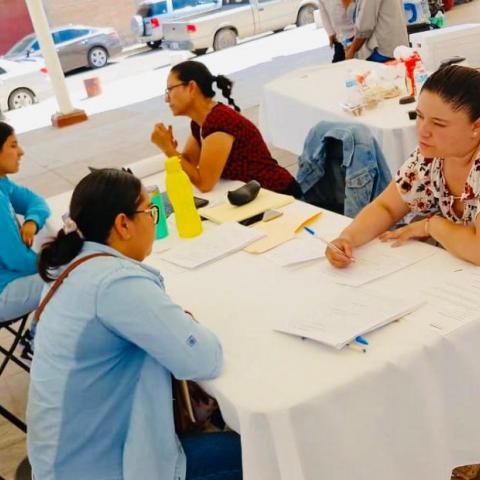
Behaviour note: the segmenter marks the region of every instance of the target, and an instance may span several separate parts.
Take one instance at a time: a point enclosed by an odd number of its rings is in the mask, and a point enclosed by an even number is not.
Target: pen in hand
[[[342,250],[334,244],[333,243],[328,241],[317,234],[313,229],[306,226],[305,225],[304,229],[306,232],[323,242],[323,243],[327,245],[327,247],[339,254],[347,258],[354,263],[355,259],[354,258],[349,256]]]

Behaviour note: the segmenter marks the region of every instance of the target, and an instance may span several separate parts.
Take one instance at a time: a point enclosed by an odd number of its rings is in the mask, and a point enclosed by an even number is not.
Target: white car
[[[11,61],[0,58],[0,111],[12,110],[28,106],[52,95],[53,92],[47,70],[42,62],[32,61],[19,62],[17,61]]]

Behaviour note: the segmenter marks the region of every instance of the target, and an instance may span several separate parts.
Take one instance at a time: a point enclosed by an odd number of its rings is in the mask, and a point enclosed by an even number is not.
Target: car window
[[[18,54],[24,51],[29,45],[35,37],[35,36],[31,34],[32,35],[28,35],[14,45],[7,53],[9,55],[13,55]]]
[[[30,50],[34,51],[38,51],[40,49],[38,41],[36,41],[31,45]]]
[[[7,73],[6,72],[1,66],[0,69],[0,75]]]
[[[61,30],[53,34],[54,39],[54,43],[66,42],[72,40],[77,37],[76,36],[75,34],[76,30],[74,29],[64,29],[66,30]]]
[[[236,5],[240,6],[241,5],[246,5],[250,4],[250,0],[223,0],[223,6],[227,6]]]
[[[92,31],[89,29],[76,29],[75,32],[75,38],[78,38],[89,34]]]
[[[214,5],[217,3],[217,0],[173,0],[172,4],[174,12],[176,10],[177,10],[190,7],[192,7]]]
[[[158,2],[151,5],[150,9],[147,16],[153,16],[165,14],[167,13],[167,3],[163,1],[162,2]]]

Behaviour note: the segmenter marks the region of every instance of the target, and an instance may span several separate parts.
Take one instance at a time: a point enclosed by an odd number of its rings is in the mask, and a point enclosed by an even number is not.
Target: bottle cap
[[[147,191],[148,192],[150,196],[154,196],[159,194],[160,193],[158,185],[150,185],[146,187]]]
[[[177,172],[181,170],[181,166],[180,159],[178,156],[174,156],[167,158],[165,161],[165,168],[167,173],[172,173]]]

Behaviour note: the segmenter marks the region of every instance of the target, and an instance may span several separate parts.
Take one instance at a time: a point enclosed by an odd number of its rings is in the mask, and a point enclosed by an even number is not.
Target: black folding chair
[[[21,357],[25,358],[29,359],[29,343],[28,345],[29,334],[26,328],[29,315],[29,313],[21,317],[4,322],[0,322],[0,331],[6,331],[11,334],[12,340],[9,346],[5,347],[0,344],[0,354],[2,354],[4,358],[0,364],[0,377],[10,361],[11,361],[27,372],[30,372],[30,367]],[[0,414],[17,427],[24,432],[26,432],[26,424],[0,404]],[[23,345],[24,349],[20,358],[16,356],[15,351],[19,345]]]

